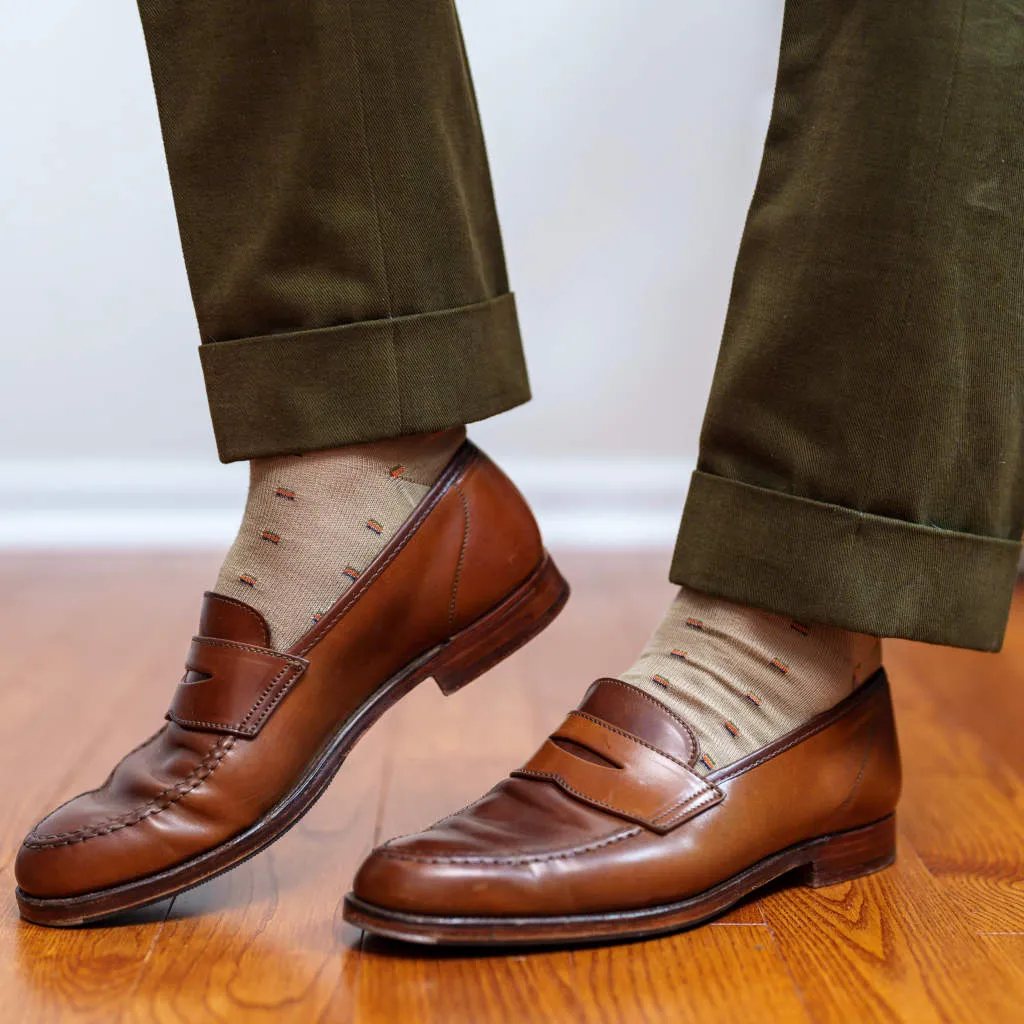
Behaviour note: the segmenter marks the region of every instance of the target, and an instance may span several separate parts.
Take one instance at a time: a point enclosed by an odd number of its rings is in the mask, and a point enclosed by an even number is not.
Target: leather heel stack
[[[842,883],[875,872],[890,865],[895,861],[896,851],[895,817],[891,815],[873,824],[829,837],[824,840],[816,852],[812,861],[803,868],[801,881],[809,887],[816,888]]]
[[[546,554],[543,563],[514,593],[495,609],[451,640],[431,662],[431,674],[440,689],[447,697],[485,673],[541,632],[557,615],[568,599],[571,588]]]

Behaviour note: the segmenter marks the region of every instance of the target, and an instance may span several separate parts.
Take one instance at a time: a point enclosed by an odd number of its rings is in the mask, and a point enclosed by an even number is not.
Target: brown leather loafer
[[[100,788],[74,798],[41,821],[24,841],[15,864],[21,915],[40,924],[72,926],[173,895],[228,869],[272,843],[305,813],[327,786],[356,740],[389,706],[428,676],[449,694],[474,679],[543,629],[559,613],[569,589],[544,551],[533,516],[516,489],[493,463],[467,442],[386,549],[311,630],[287,651],[271,650],[266,622],[252,607],[216,594],[206,593],[199,628],[163,728],[122,760]]]
[[[530,944],[575,942],[656,935],[708,920],[771,880],[791,872],[804,884],[822,886],[878,870],[894,861],[894,811],[900,788],[900,766],[888,683],[881,669],[843,703],[769,746],[704,778],[694,772],[698,743],[687,724],[643,692],[617,679],[599,680],[530,762],[477,802],[419,834],[395,839],[374,851],[361,868],[345,904],[345,919],[373,933],[414,942],[460,944]]]

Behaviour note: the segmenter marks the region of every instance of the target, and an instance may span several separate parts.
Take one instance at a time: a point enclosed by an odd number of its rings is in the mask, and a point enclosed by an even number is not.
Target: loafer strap
[[[299,679],[308,666],[306,659],[276,652],[266,648],[207,637],[193,637],[185,671],[165,718],[183,727],[250,738],[256,735],[274,710]]]
[[[629,733],[579,710],[572,712],[526,765],[511,774],[516,777],[550,781],[580,801],[660,833],[665,833],[723,800],[723,792],[692,770],[687,764]],[[594,759],[573,751],[573,747],[598,755]],[[557,741],[567,741],[568,747]]]

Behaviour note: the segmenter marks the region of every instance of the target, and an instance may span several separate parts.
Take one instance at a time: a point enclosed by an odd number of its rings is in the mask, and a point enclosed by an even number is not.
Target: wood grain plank
[[[1007,1015],[1019,1008],[1003,966],[986,950],[919,859],[908,841],[902,838],[896,867],[855,881],[818,890],[791,888],[761,900],[765,917],[816,1021],[837,1022],[880,1020],[924,1024],[953,1021],[969,1024],[1014,1019]]]
[[[885,641],[885,663],[893,678],[901,679],[903,706],[927,706],[930,715],[937,723],[971,736],[971,758],[1004,765],[1020,777],[1024,777],[1024,745],[1019,741],[1024,729],[1024,600],[1018,599],[1014,607],[1003,652],[997,655],[898,641]],[[957,747],[952,744],[939,744],[939,751],[955,754]],[[951,767],[962,772],[966,765],[954,762]]]
[[[1013,991],[1016,995],[1018,1007],[1024,1007],[1024,933],[991,933],[980,936],[980,941],[995,961],[999,963],[1002,971],[1002,978],[1009,979]]]
[[[899,660],[892,676],[900,704],[900,732],[904,763],[904,793],[899,814],[901,827],[924,864],[974,931],[1024,930],[1024,783],[1002,759],[1001,750],[978,735],[972,726],[950,716],[943,698],[931,687],[936,671],[918,660]]]
[[[751,1021],[800,1022],[810,1021],[793,980],[766,927],[739,926],[701,929],[649,942],[565,951],[500,954],[481,956],[408,949],[376,938],[366,941],[358,991],[358,1020],[368,1022],[416,1021],[425,1024],[522,1024],[528,1022],[571,1021],[583,1024],[650,1024],[715,1021],[724,1024],[747,1024]]]
[[[974,931],[1024,931],[1024,786],[1011,798],[986,780],[937,775],[911,776],[905,788],[901,826],[927,868]]]
[[[72,931],[39,928],[20,921],[13,897],[6,898],[0,911],[0,994],[0,1019],[35,1024],[70,1021],[92,1024],[112,1024],[120,1019],[121,1004],[135,988],[167,910],[167,902],[133,916],[117,928],[92,928]],[[14,883],[9,870],[0,873],[0,883],[9,894]]]

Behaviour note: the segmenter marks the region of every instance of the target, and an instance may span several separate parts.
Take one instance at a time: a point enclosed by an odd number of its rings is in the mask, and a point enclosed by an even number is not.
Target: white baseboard
[[[91,459],[87,460],[0,460],[0,478],[7,484],[0,495],[0,546],[8,549],[169,548],[224,547],[237,531],[247,480],[245,463],[224,466],[209,461]],[[597,548],[670,547],[673,543],[694,459],[610,457],[586,458],[503,458],[499,461],[534,506],[547,543],[554,547]]]

